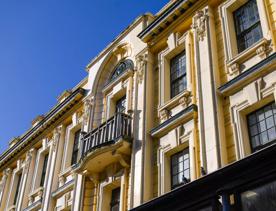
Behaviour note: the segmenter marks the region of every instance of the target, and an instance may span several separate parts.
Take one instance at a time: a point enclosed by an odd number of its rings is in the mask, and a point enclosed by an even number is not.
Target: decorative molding
[[[53,132],[53,138],[52,143],[53,151],[56,151],[57,145],[61,135],[63,126],[61,125],[57,127],[56,127]]]
[[[23,167],[27,170],[29,167],[33,156],[34,148],[30,149],[26,154],[25,163],[25,167]],[[25,171],[26,175],[28,171]]]
[[[5,186],[7,179],[10,175],[12,171],[11,168],[8,168],[3,171],[3,175],[0,182],[0,194],[3,190],[3,189]]]
[[[235,76],[239,75],[240,71],[240,65],[237,63],[233,63],[228,69],[228,74],[231,76]]]
[[[194,17],[193,16],[193,21],[192,28],[195,30],[198,41],[203,41],[205,36],[206,36],[206,24],[208,17],[208,9],[206,8],[207,9],[197,11]]]
[[[147,65],[148,59],[148,54],[146,53],[142,55],[140,55],[138,56],[137,61],[137,75],[138,83],[142,83],[144,77],[145,67],[146,63]]]
[[[84,103],[83,114],[83,125],[88,125],[89,121],[90,114],[94,104],[94,96],[92,96],[90,97],[85,99]]]
[[[114,48],[114,49],[112,53],[117,57],[117,61],[119,61],[123,59],[124,58],[131,56],[132,52],[132,49],[129,43],[125,43],[121,44]]]
[[[179,104],[182,105],[183,108],[185,108],[189,106],[192,101],[191,96],[192,96],[190,91],[185,90],[183,95],[179,100]]]
[[[167,109],[162,109],[159,113],[159,117],[161,121],[165,121],[169,119],[170,115],[170,111]]]

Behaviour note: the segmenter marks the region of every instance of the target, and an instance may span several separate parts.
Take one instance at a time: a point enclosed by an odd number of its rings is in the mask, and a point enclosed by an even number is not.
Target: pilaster
[[[47,180],[46,179],[43,195],[43,200],[42,211],[54,210],[54,203],[53,199],[51,195],[52,190],[56,188],[58,183],[58,174],[60,171],[60,167],[62,155],[63,146],[64,142],[64,126],[61,125],[54,129],[53,134],[53,138],[51,142],[51,146],[49,154],[49,157],[48,172],[46,176]]]
[[[193,24],[195,44],[195,62],[197,70],[197,94],[199,105],[199,119],[201,151],[201,166],[209,173],[219,169],[222,165],[222,157],[227,153],[223,150],[224,132],[220,127],[219,124],[223,123],[219,116],[223,116],[221,107],[220,100],[216,93],[216,88],[219,81],[218,77],[217,56],[214,52],[216,52],[216,42],[213,16],[211,7],[207,6],[201,10],[197,11],[195,16],[193,18]]]

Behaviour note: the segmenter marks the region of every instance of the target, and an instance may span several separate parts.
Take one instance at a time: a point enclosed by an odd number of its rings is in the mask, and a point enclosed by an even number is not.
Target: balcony
[[[102,124],[97,128],[88,133],[83,135],[81,139],[81,147],[79,167],[78,168],[83,171],[85,170],[93,172],[99,172],[103,170],[106,166],[112,163],[119,161],[123,158],[128,157],[130,154],[131,148],[130,148],[132,136],[132,130],[131,132],[132,124],[132,120],[130,116],[126,114],[122,113],[118,113]]]

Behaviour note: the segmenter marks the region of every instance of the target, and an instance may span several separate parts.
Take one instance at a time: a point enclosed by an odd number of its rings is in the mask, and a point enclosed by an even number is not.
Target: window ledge
[[[35,202],[41,200],[43,196],[44,189],[43,187],[39,187],[30,194],[29,195],[29,205],[31,205]]]
[[[237,55],[232,59],[226,62],[227,66],[227,73],[231,78],[235,77],[241,73],[241,67],[240,69],[241,64],[245,62],[251,58],[257,55],[261,58],[259,59],[265,59],[268,55],[268,54],[271,50],[269,46],[271,42],[271,40],[267,40],[266,38],[263,38],[250,47]]]
[[[152,137],[160,138],[161,137],[172,129],[179,125],[185,121],[192,119],[197,111],[197,106],[194,104],[192,104],[172,117],[162,123],[156,127],[151,130],[150,133]]]
[[[76,168],[73,168],[77,165],[73,165],[66,169],[58,175],[59,179],[59,187],[63,186],[66,182],[66,178],[71,175],[72,175],[73,178],[74,176],[73,170]]]
[[[179,105],[183,106],[183,108],[185,108],[189,106],[192,100],[191,99],[191,92],[187,90],[185,90],[167,102],[163,105],[158,108],[159,116],[161,121],[165,121],[170,118],[170,113],[169,111],[175,107]]]

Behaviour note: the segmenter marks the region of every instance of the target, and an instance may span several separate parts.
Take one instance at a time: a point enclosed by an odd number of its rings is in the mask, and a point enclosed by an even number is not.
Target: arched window
[[[132,61],[128,59],[123,61],[122,61],[117,65],[112,74],[109,81],[113,81],[114,80],[127,70],[132,69],[134,69],[134,66],[133,61]]]

